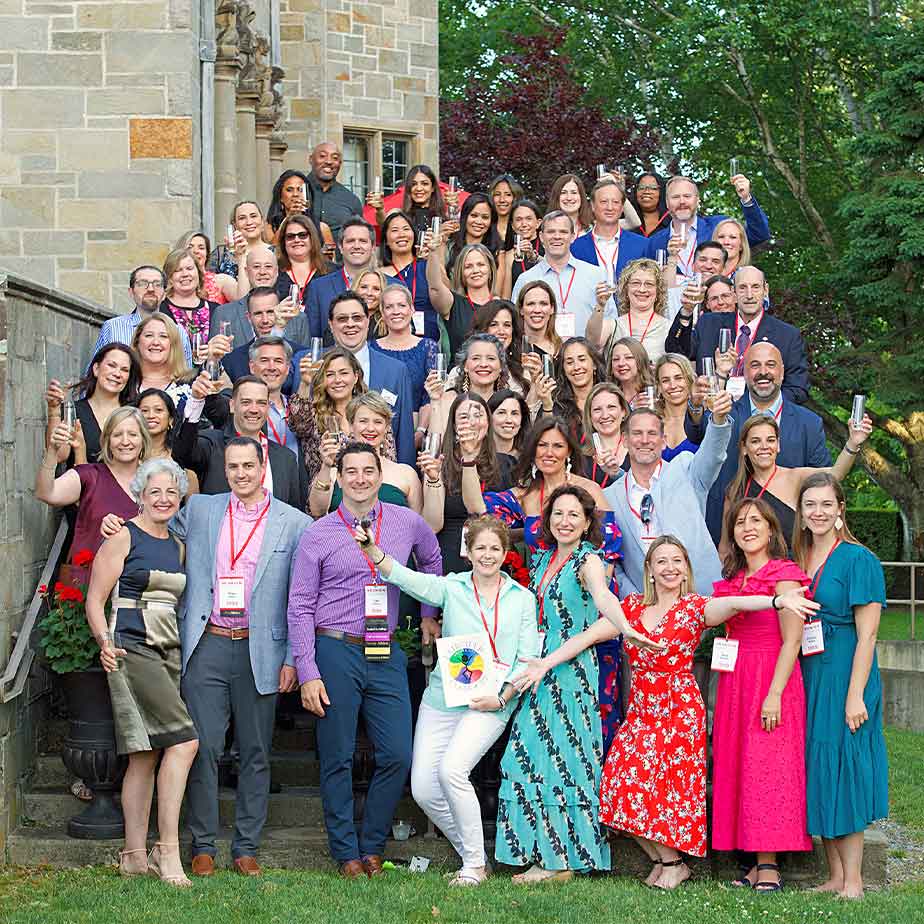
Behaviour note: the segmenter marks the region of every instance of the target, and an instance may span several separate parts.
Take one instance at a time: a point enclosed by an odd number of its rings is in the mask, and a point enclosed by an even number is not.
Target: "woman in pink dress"
[[[778,595],[809,584],[810,580],[793,562],[786,560],[786,545],[775,514],[766,502],[758,498],[742,498],[727,511],[726,534],[734,539],[723,568],[725,579],[714,584],[716,597],[773,594],[774,608],[736,615],[726,623],[728,638],[737,644],[737,659],[732,670],[723,672],[718,682],[713,731],[713,850],[756,852],[758,862],[735,884],[766,892],[779,891],[782,887],[776,856],[779,851],[808,851],[812,845],[806,829],[805,721],[806,702],[799,660],[803,621],[799,612],[779,607]]]

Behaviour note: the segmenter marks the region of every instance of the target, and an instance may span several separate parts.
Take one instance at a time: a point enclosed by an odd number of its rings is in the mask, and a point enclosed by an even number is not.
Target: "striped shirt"
[[[343,503],[337,510],[316,521],[300,542],[292,564],[288,606],[289,639],[300,684],[321,677],[315,661],[315,629],[324,628],[359,636],[364,635],[365,613],[365,587],[373,581],[368,561],[339,515],[338,510],[352,528],[356,519]],[[442,560],[436,536],[422,517],[410,509],[380,502],[370,514],[373,533],[378,535],[377,515],[382,517],[378,547],[403,564],[414,554],[419,572],[442,575]],[[394,632],[397,626],[400,590],[390,583],[387,587],[389,632]],[[422,616],[436,616],[436,607],[424,605],[421,610]]]
[[[107,319],[103,324],[91,356],[96,356],[97,352],[103,347],[111,343],[120,343],[130,346],[135,330],[143,319],[141,314],[137,309],[131,313]],[[187,366],[193,367],[193,360],[191,346],[187,334],[181,326],[179,329],[181,341]]]

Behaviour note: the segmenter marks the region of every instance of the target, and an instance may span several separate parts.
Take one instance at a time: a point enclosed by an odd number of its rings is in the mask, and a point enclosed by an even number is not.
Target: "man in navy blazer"
[[[758,342],[748,350],[744,372],[747,391],[733,406],[729,418],[732,428],[727,457],[708,496],[706,518],[710,533],[717,545],[721,537],[722,515],[725,490],[737,473],[739,461],[738,440],[742,426],[747,419],[758,413],[773,417],[779,422],[780,436],[777,464],[784,467],[826,467],[833,464],[826,442],[821,418],[808,409],[788,399],[781,387],[784,380],[783,358],[779,350],[771,343]]]
[[[803,404],[807,398],[809,386],[808,363],[803,340],[798,328],[766,313],[766,306],[769,302],[769,292],[763,272],[755,266],[745,266],[738,269],[735,279],[736,312],[712,312],[701,315],[696,325],[692,327],[692,314],[684,307],[674,319],[665,342],[665,351],[685,354],[701,370],[703,357],[715,357],[721,328],[731,329],[731,342],[738,353],[738,365],[732,374],[740,377],[743,373],[745,352],[752,343],[771,343],[780,351],[785,372],[781,390],[789,400]]]
[[[607,275],[616,283],[623,269],[633,260],[653,256],[649,240],[639,235],[623,234],[619,223],[622,216],[625,199],[624,189],[611,177],[604,177],[595,184],[591,191],[590,197],[594,218],[594,225],[589,231],[576,238],[571,245],[571,253],[576,258],[593,265],[607,264],[609,268]]]
[[[329,308],[328,320],[336,345],[353,353],[362,370],[369,390],[378,392],[392,409],[392,427],[396,445],[398,462],[413,465],[417,462],[414,438],[413,405],[411,382],[406,366],[399,361],[377,350],[370,349],[368,342],[369,312],[363,297],[351,291],[346,291],[335,297]],[[294,392],[300,384],[300,362],[309,352],[304,350],[293,357],[291,376],[284,391]]]
[[[694,251],[697,244],[711,239],[716,226],[728,217],[724,215],[704,216],[697,213],[699,205],[699,196],[697,184],[687,177],[674,176],[666,184],[666,203],[673,220],[656,232],[648,239],[653,253],[660,249],[667,251],[670,235],[677,233],[686,235],[686,241],[680,252],[677,271],[684,275],[690,275]],[[771,239],[768,218],[751,194],[750,180],[742,174],[731,179],[739,198],[748,240],[752,247]],[[685,226],[685,232],[681,231],[681,226]]]
[[[375,247],[375,229],[361,217],[355,216],[345,221],[340,232],[339,244],[343,259],[343,265],[335,268],[323,276],[313,279],[309,284],[305,301],[305,312],[307,316],[311,337],[322,337],[326,346],[333,346],[334,340],[328,324],[328,310],[333,298],[347,289],[362,271],[371,266]]]

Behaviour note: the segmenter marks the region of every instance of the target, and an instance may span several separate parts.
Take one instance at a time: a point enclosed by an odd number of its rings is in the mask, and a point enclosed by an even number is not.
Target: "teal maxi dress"
[[[885,605],[886,598],[883,571],[877,558],[863,546],[842,541],[828,558],[813,596],[822,606],[819,614],[822,621],[825,649],[823,653],[801,658],[807,705],[806,761],[808,833],[831,839],[862,831],[872,822],[888,815],[887,760],[883,729],[882,685],[875,653],[863,697],[869,719],[853,734],[845,721],[845,707],[857,639],[853,608],[875,602]]]
[[[514,716],[509,743],[502,758],[495,854],[499,862],[517,867],[533,863],[549,870],[589,871],[610,869],[610,849],[598,819],[600,779],[603,760],[601,722],[598,709],[598,664],[592,646],[574,659],[548,671],[535,694],[523,696]],[[544,652],[549,653],[594,623],[599,617],[590,595],[578,581],[578,571],[588,556],[602,554],[587,542],[581,543],[556,576],[543,589],[541,631],[545,632]],[[555,549],[535,555],[531,589],[536,593]]]

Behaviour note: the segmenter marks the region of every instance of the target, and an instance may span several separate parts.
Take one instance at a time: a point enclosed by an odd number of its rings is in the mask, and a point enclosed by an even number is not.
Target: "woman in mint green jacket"
[[[441,577],[409,570],[376,547],[360,527],[355,536],[384,579],[416,599],[443,609],[442,636],[481,634],[487,636],[491,654],[506,673],[500,691],[472,699],[468,706],[447,707],[439,668],[431,672],[419,713],[415,734],[411,779],[413,796],[434,824],[441,830],[462,858],[462,866],[451,885],[479,885],[488,875],[480,806],[468,775],[504,730],[518,693],[509,681],[526,660],[540,656],[535,596],[500,570],[510,544],[509,531],[503,522],[486,515],[472,518],[466,524],[468,554],[473,571]]]

